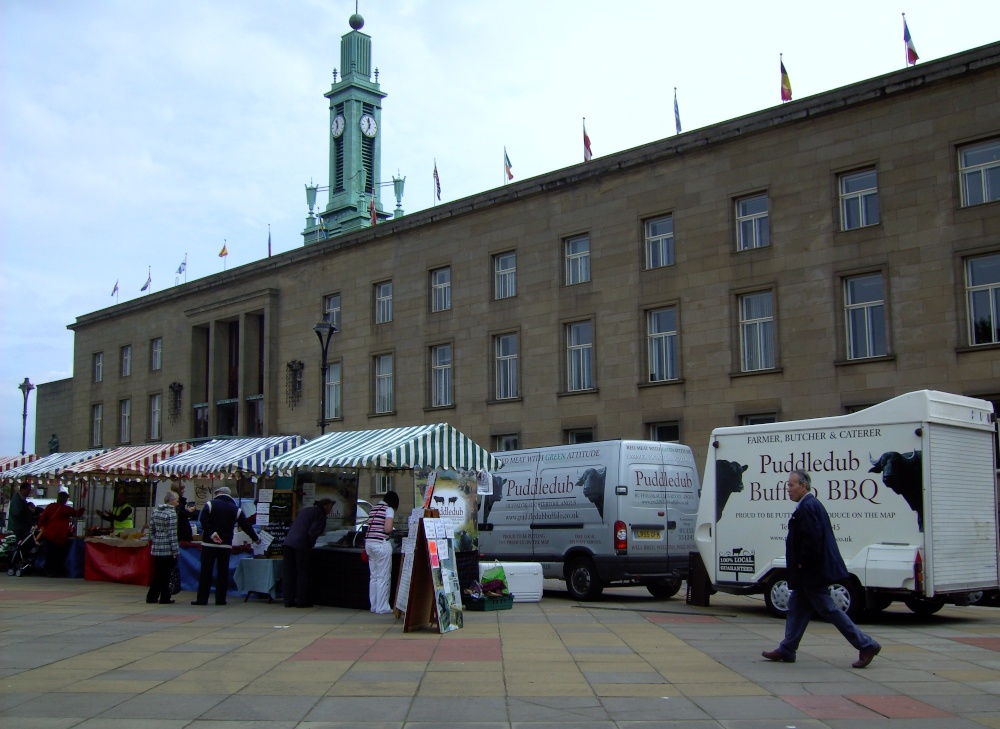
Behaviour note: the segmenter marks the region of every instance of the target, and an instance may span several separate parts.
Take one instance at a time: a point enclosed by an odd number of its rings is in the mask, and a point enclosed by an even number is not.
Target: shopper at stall
[[[379,614],[390,613],[389,599],[392,558],[392,543],[387,538],[392,531],[394,514],[399,505],[399,498],[395,491],[388,491],[381,502],[369,512],[368,529],[365,540],[365,546],[370,574],[369,594],[370,598],[370,611]]]
[[[310,553],[318,538],[326,531],[327,519],[333,508],[333,500],[324,497],[310,507],[306,507],[299,512],[289,530],[282,544],[283,566],[283,583],[284,603],[286,607],[312,607],[309,597],[309,565]]]
[[[48,505],[42,512],[38,522],[39,532],[35,539],[44,545],[45,565],[45,575],[52,577],[62,577],[66,575],[65,564],[69,549],[68,541],[72,531],[72,520],[83,513],[84,509],[75,509],[68,505],[68,493],[61,491],[57,496],[56,502]]]
[[[194,510],[194,504],[188,502],[184,495],[184,485],[179,482],[174,482],[170,487],[171,492],[175,493],[176,497],[175,504],[175,509],[177,521],[177,535],[179,540],[183,542],[190,542],[193,537],[193,533],[190,522],[190,516]]]
[[[146,603],[170,604],[176,602],[171,598],[169,587],[171,573],[176,565],[179,552],[177,518],[178,496],[172,489],[165,494],[164,502],[153,510],[149,523],[150,545],[154,563],[154,569],[149,589],[146,598]]]
[[[31,483],[22,483],[12,496],[9,507],[7,526],[8,531],[15,535],[18,543],[24,540],[30,531],[35,519],[35,508],[28,500],[31,490]]]
[[[132,506],[127,503],[126,496],[124,489],[117,489],[115,495],[114,504],[111,510],[96,510],[96,514],[103,519],[112,523],[112,527],[116,531],[134,528],[134,510]]]
[[[199,582],[197,598],[191,605],[207,605],[212,583],[212,573],[215,572],[215,605],[225,605],[229,581],[229,565],[235,531],[237,527],[250,537],[258,545],[260,542],[251,524],[242,511],[238,503],[232,496],[229,488],[223,486],[215,489],[213,499],[207,502],[201,512],[200,520],[202,535],[202,545]]]

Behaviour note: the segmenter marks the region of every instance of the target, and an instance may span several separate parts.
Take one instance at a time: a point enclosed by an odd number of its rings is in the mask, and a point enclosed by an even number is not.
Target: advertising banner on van
[[[720,446],[713,448],[715,483],[705,485],[715,489],[715,509],[718,581],[752,581],[776,559],[783,558],[788,521],[797,505],[787,495],[786,483],[792,470],[803,470],[811,475],[813,493],[824,503],[844,559],[849,562],[865,546],[882,542],[922,544],[924,503],[921,440],[912,423],[807,429],[780,429],[780,424],[762,431],[727,434],[716,439]]]

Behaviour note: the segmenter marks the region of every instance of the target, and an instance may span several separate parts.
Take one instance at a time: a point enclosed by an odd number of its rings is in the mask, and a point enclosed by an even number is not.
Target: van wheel
[[[934,614],[940,610],[945,604],[943,598],[933,598],[911,597],[904,600],[907,607],[914,613],[921,616],[929,616]]]
[[[853,620],[857,620],[864,610],[864,597],[860,589],[856,585],[853,580],[849,580],[844,583],[835,583],[829,586],[830,595],[836,607],[844,612]]]
[[[601,595],[603,588],[593,563],[589,558],[576,558],[569,563],[566,572],[566,582],[568,591],[574,599],[584,601],[594,600]]]
[[[788,612],[790,595],[791,591],[788,585],[787,581],[783,575],[779,575],[768,582],[765,588],[765,603],[769,612],[775,617],[780,618],[786,618]]]
[[[659,599],[668,599],[673,597],[679,592],[682,580],[674,578],[668,578],[659,581],[645,584],[646,588],[653,597]]]

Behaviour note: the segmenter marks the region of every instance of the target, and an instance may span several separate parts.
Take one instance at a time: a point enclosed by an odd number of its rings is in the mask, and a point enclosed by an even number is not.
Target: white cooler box
[[[542,567],[540,563],[534,563],[486,561],[479,564],[479,574],[481,579],[484,572],[499,565],[503,567],[507,578],[508,589],[514,597],[514,602],[537,602],[542,599],[543,589],[543,580]]]

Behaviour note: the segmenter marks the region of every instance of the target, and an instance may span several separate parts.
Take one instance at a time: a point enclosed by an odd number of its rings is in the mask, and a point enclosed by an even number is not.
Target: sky
[[[266,258],[269,230],[274,254],[301,247],[306,215],[305,184],[327,185],[329,138],[328,92],[355,0],[175,0],[1,0],[0,9],[0,458],[20,453],[23,399],[17,384],[50,382],[73,376],[73,333],[65,328],[79,316],[140,297],[149,276],[153,292]],[[504,147],[512,163],[515,182],[582,163],[584,117],[595,159],[674,135],[673,88],[686,132],[780,104],[779,53],[783,55],[796,100],[904,68],[903,11],[922,63],[1000,40],[1000,4],[995,0],[929,1],[842,0],[834,5],[794,2],[685,3],[655,0],[359,0],[382,91],[382,178],[406,177],[403,208],[408,213],[432,207],[434,161],[441,177],[442,204],[503,185]],[[29,396],[27,450],[33,450],[34,392]],[[383,210],[395,208],[391,185],[381,189]]]

